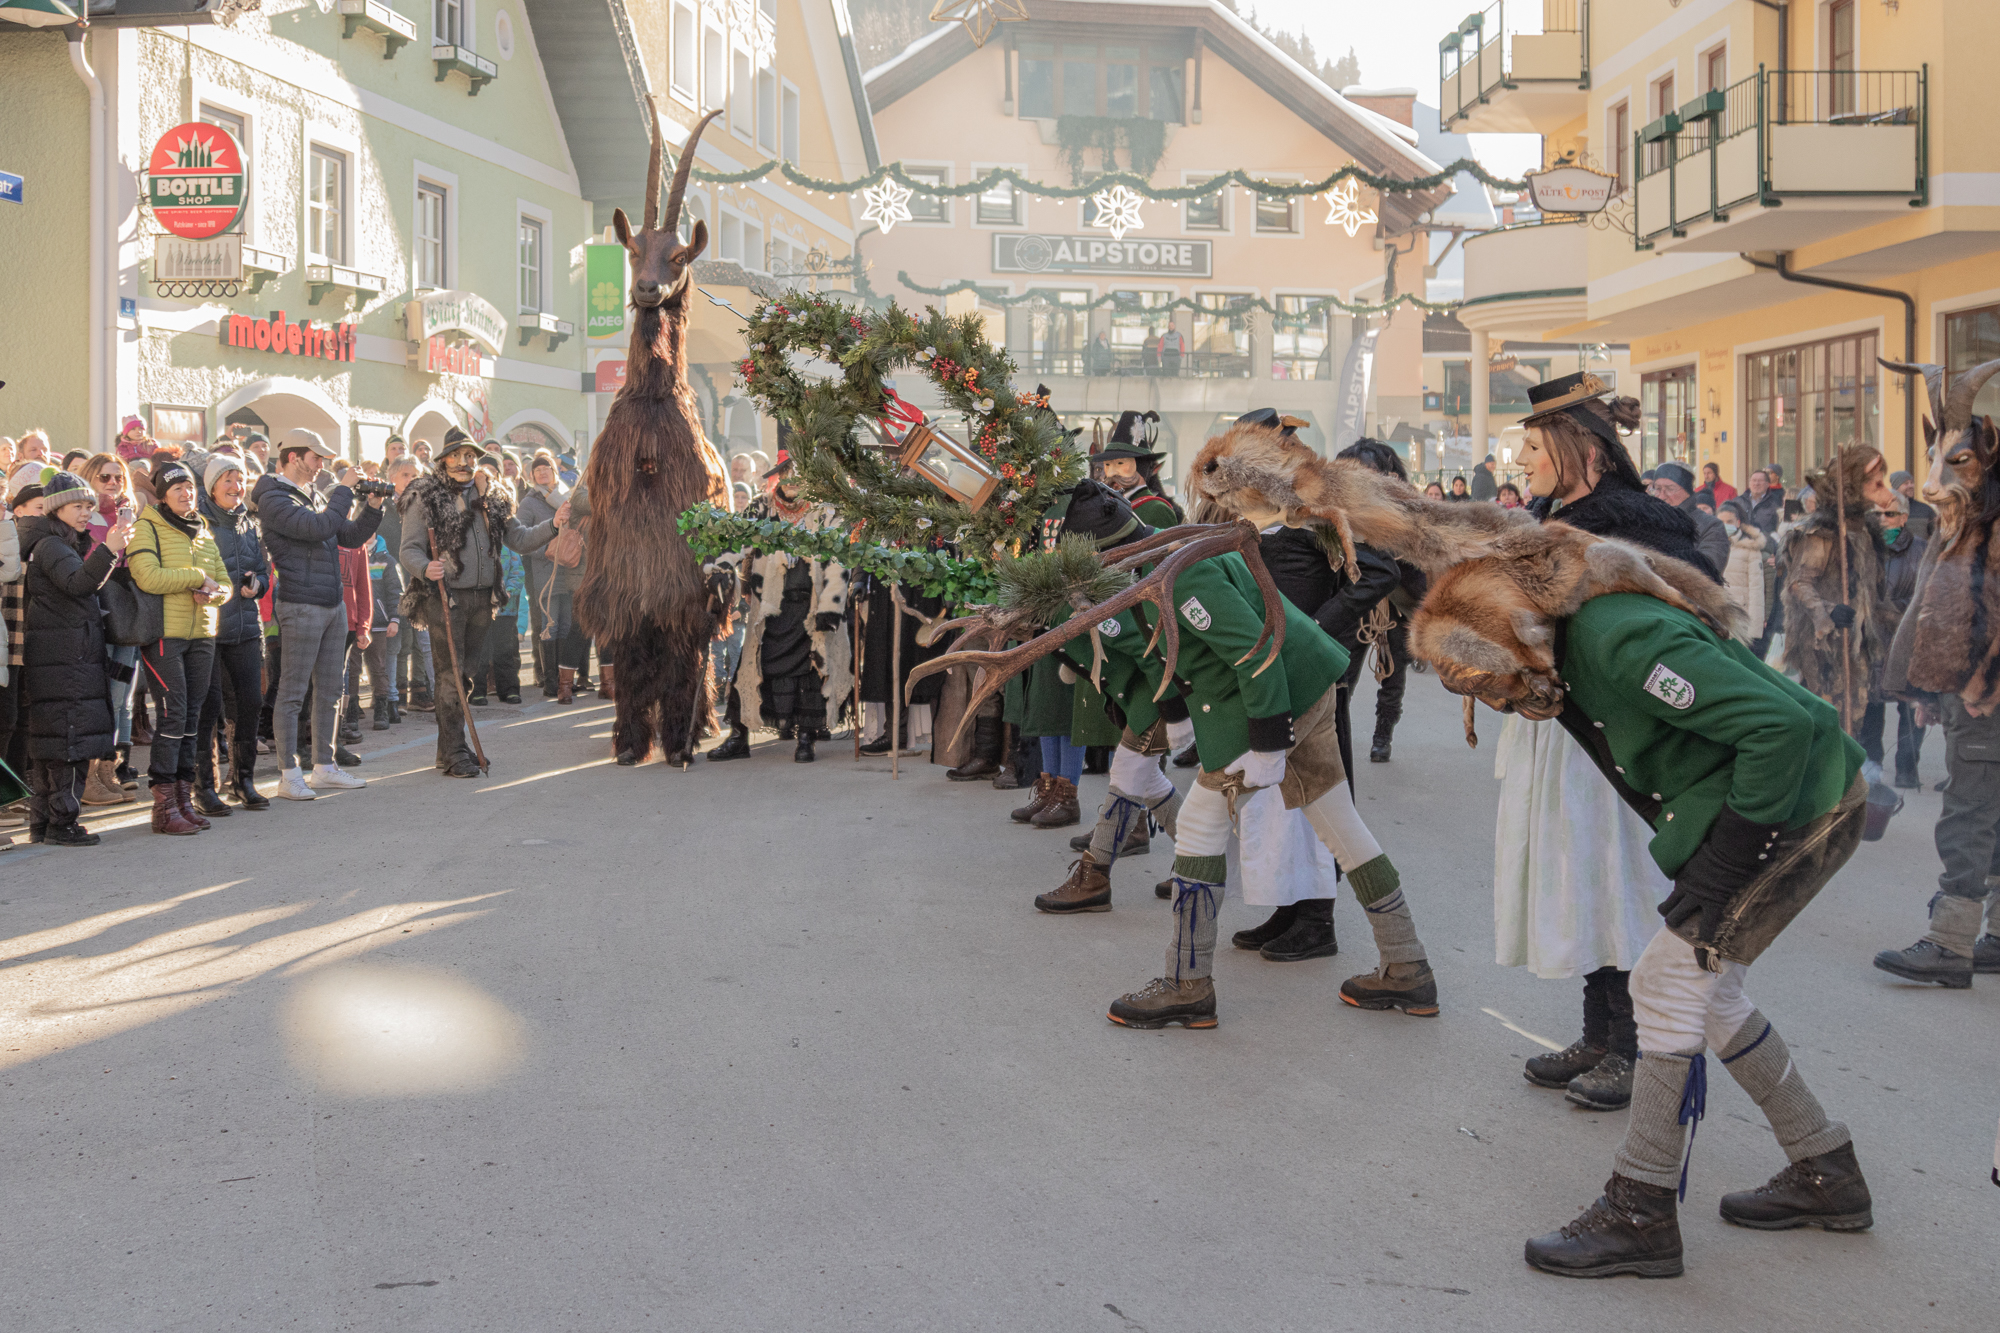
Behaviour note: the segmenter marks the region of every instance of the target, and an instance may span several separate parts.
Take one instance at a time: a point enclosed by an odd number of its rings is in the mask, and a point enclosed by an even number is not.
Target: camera
[[[353,492],[359,497],[392,497],[395,492],[392,483],[373,479],[359,478],[352,485]]]

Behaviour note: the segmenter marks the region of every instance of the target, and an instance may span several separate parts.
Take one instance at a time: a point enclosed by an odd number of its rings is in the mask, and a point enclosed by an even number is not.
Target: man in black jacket
[[[336,485],[322,497],[312,485],[324,462],[338,456],[335,450],[307,427],[290,430],[278,444],[276,470],[257,480],[251,496],[278,579],[273,603],[280,631],[282,665],[274,711],[274,740],[281,775],[277,795],[290,800],[314,800],[317,789],[360,788],[366,783],[335,766],[336,716],[342,695],[347,619],[337,550],[362,548],[374,534],[382,516],[383,497],[373,495],[357,510],[351,489]],[[298,747],[298,721],[308,685],[314,696],[312,739],[314,764],[310,782],[304,777]]]
[[[1783,518],[1783,491],[1774,486],[1768,472],[1759,470],[1751,473],[1748,482],[1748,501],[1751,521],[1768,535],[1774,535]]]
[[[1728,534],[1718,519],[1697,507],[1692,495],[1695,484],[1693,472],[1680,462],[1669,460],[1655,469],[1653,491],[1656,497],[1688,514],[1697,528],[1696,550],[1708,561],[1710,575],[1720,578],[1727,567],[1730,548]]]

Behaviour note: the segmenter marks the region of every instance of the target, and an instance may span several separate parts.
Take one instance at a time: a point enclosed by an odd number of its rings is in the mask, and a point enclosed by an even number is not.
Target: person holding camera
[[[263,631],[257,604],[270,586],[271,576],[257,521],[245,504],[246,474],[242,459],[221,453],[211,455],[204,472],[200,509],[227,568],[233,596],[221,606],[216,643],[216,659],[208,695],[202,706],[197,731],[197,784],[194,801],[196,811],[211,817],[231,812],[217,788],[215,753],[225,718],[235,718],[233,753],[224,754],[229,766],[224,787],[249,811],[266,810],[270,803],[255,787],[256,742],[262,697]]]
[[[366,783],[335,766],[334,754],[348,624],[337,550],[363,547],[380,524],[384,499],[394,489],[383,482],[359,481],[354,488],[336,485],[322,497],[312,484],[324,461],[338,457],[335,450],[307,427],[289,430],[277,447],[277,468],[257,481],[251,495],[278,578],[274,606],[281,637],[282,666],[274,710],[275,751],[282,771],[277,795],[293,801],[314,800],[318,789],[362,788]],[[312,741],[314,763],[310,781],[303,775],[298,737],[301,710],[309,685],[313,692]],[[367,497],[364,506],[355,506],[356,491]]]
[[[434,630],[446,630],[447,660],[438,661],[436,704],[438,730],[436,766],[446,777],[479,777],[481,767],[465,740],[465,671],[470,664],[483,662],[485,641],[497,605],[505,599],[500,554],[503,547],[523,554],[543,549],[569,519],[567,500],[550,519],[533,527],[524,526],[515,515],[512,491],[479,465],[492,458],[464,432],[454,427],[446,434],[436,472],[412,481],[396,498],[403,527],[398,559],[410,580],[403,607],[411,623]]]

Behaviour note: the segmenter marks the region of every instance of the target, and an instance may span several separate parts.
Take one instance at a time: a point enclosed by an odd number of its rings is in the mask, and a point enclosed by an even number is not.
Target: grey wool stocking
[[[1846,1125],[1830,1120],[1798,1072],[1785,1042],[1759,1011],[1754,1010],[1720,1055],[1721,1063],[1766,1116],[1780,1145],[1794,1162],[1828,1152],[1852,1142]]]
[[[1114,792],[1107,795],[1093,830],[1090,851],[1092,859],[1097,865],[1107,867],[1114,863],[1124,838],[1138,822],[1149,818],[1171,837],[1175,832],[1177,814],[1183,799],[1179,791],[1171,790],[1165,796],[1152,800],[1128,797]]]
[[[1679,1185],[1688,1130],[1678,1121],[1692,1062],[1704,1058],[1701,1049],[1684,1053],[1643,1052],[1636,1064],[1627,1130],[1615,1156],[1615,1171],[1623,1176],[1660,1187],[1675,1188]]]
[[[1176,926],[1174,942],[1167,956],[1164,975],[1177,981],[1197,980],[1211,975],[1218,932],[1219,903],[1225,889],[1219,868],[1212,881],[1187,877],[1178,863],[1172,882],[1175,889],[1173,908]]]
[[[1400,888],[1400,877],[1387,855],[1382,854],[1348,870],[1347,876],[1356,898],[1364,906],[1383,967],[1425,961],[1427,954],[1416,933],[1407,901]]]

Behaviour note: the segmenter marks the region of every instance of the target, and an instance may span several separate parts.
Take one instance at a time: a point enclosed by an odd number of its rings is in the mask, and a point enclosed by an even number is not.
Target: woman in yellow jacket
[[[137,588],[163,598],[164,636],[142,648],[141,661],[159,697],[160,715],[150,752],[149,777],[154,804],[151,829],[160,834],[190,835],[211,825],[191,804],[196,772],[196,733],[200,707],[209,690],[221,604],[231,595],[229,576],[218,545],[196,508],[196,480],[188,466],[174,460],[155,471],[152,481],[159,501],[142,511],[127,549],[127,563]]]

